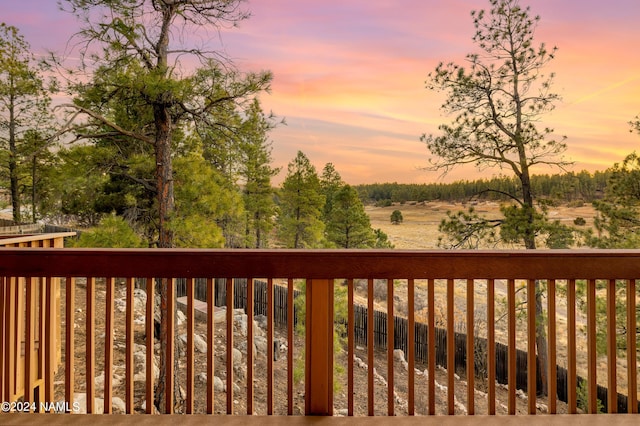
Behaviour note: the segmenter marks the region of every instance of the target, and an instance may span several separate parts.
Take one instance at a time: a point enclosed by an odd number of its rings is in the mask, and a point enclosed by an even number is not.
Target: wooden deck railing
[[[2,356],[0,363],[0,376],[2,385],[0,402],[14,400],[25,394],[24,384],[28,381],[36,390],[44,386],[44,371],[41,364],[36,363],[42,340],[41,336],[45,333],[44,326],[49,327],[49,332],[59,331],[60,320],[59,311],[40,309],[45,298],[58,307],[60,303],[60,288],[58,279],[50,280],[47,293],[43,282],[38,285],[32,283],[25,287],[26,280],[7,276],[0,278],[2,289],[0,293],[0,323],[2,323],[0,338],[0,352]],[[75,235],[74,231],[63,233],[37,234],[0,235],[0,248],[16,247],[27,248],[41,247],[56,248],[64,248],[64,239]],[[59,343],[52,347],[55,367],[61,358],[61,347]],[[25,333],[29,333],[30,339],[24,340]],[[24,301],[29,301],[28,307]],[[36,328],[36,321],[40,325]],[[30,359],[29,363],[24,361]],[[36,314],[41,316],[36,318]]]
[[[304,354],[304,415],[332,415],[340,395],[334,394],[334,331],[338,301],[334,289],[346,283],[347,326],[346,339],[346,415],[358,414],[357,406],[366,398],[366,415],[379,414],[376,375],[377,352],[372,343],[364,349],[367,366],[366,390],[355,385],[355,352],[364,350],[354,345],[354,303],[363,297],[368,307],[368,324],[373,324],[374,307],[386,306],[388,342],[394,342],[394,312],[405,311],[409,326],[406,378],[406,414],[436,414],[436,376],[434,331],[437,323],[446,325],[447,365],[454,366],[456,327],[466,326],[468,355],[474,353],[474,334],[482,333],[487,339],[487,352],[467,357],[465,413],[478,414],[476,387],[478,375],[486,385],[487,409],[482,414],[496,414],[496,340],[508,344],[507,414],[516,414],[516,347],[528,350],[526,413],[535,414],[539,403],[546,403],[548,413],[558,413],[555,376],[557,363],[567,366],[569,387],[566,413],[578,412],[577,365],[584,364],[587,384],[586,412],[597,413],[596,383],[608,387],[607,412],[616,413],[619,387],[627,396],[628,413],[638,413],[637,290],[636,280],[640,278],[640,251],[571,250],[567,251],[406,251],[204,250],[97,250],[36,248],[1,248],[0,253],[0,401],[72,402],[78,389],[86,391],[87,413],[96,412],[95,398],[99,393],[109,402],[114,396],[115,381],[124,381],[123,399],[126,413],[142,411],[139,402],[144,399],[146,413],[153,413],[154,387],[154,350],[147,350],[142,389],[136,387],[135,355],[138,340],[148,348],[156,347],[154,279],[167,279],[169,291],[174,293],[176,279],[187,279],[185,354],[173,346],[176,321],[172,314],[168,329],[169,355],[164,366],[169,381],[162,410],[174,412],[174,379],[184,390],[183,412],[216,412],[215,400],[225,400],[224,413],[235,414],[240,403],[249,415],[256,412],[255,398],[264,391],[255,389],[257,357],[249,348],[240,371],[234,353],[234,309],[226,309],[225,356],[216,355],[214,294],[214,278],[226,278],[228,307],[234,299],[233,278],[247,278],[247,342],[255,340],[253,279],[266,279],[268,299],[266,368],[265,415],[286,407],[285,414],[296,414],[294,351]],[[276,281],[288,286],[288,318],[293,318],[293,286],[299,280],[304,280],[306,296],[303,347],[296,347],[293,320],[286,327],[286,396],[276,401],[274,355],[273,289]],[[548,396],[536,397],[536,323],[543,320],[548,338]],[[425,298],[420,315],[426,311],[428,357],[425,374],[417,371],[414,349],[417,298]],[[386,345],[386,415],[398,415],[395,391],[398,385],[393,345]],[[195,317],[194,279],[208,280],[206,323],[199,324]],[[446,370],[446,413],[455,414],[457,377],[454,367]],[[147,289],[144,322],[135,318],[135,285],[142,277]],[[196,324],[205,328],[208,343],[203,365],[196,356],[194,341]],[[536,316],[535,295],[536,282],[545,284],[544,319]],[[47,320],[56,309],[63,309],[63,333],[58,335]],[[215,390],[214,377],[217,362],[224,364],[225,390]],[[59,277],[64,281],[60,307],[51,298],[53,282]],[[606,355],[599,355],[597,330],[601,326],[606,327]],[[577,283],[586,282],[586,309],[578,308]],[[62,339],[64,364],[56,376],[56,357],[53,350]],[[201,395],[194,390],[198,368],[205,372],[205,389]],[[116,377],[113,359],[124,358],[125,378]],[[120,289],[126,294],[124,308],[118,311],[115,296]],[[242,403],[234,395],[238,379],[245,385]],[[605,302],[605,324],[598,324],[598,304]],[[98,390],[95,385],[97,364],[105,370]],[[616,336],[626,330],[625,348],[620,350]],[[486,372],[475,371],[479,356],[485,358]],[[124,344],[114,344],[114,333],[124,330]],[[18,357],[20,336],[25,343],[24,358]],[[15,375],[19,362],[24,362],[24,377]],[[174,369],[176,359],[186,367],[179,374]],[[506,327],[495,327],[502,314],[506,319]],[[9,302],[20,300],[19,309],[8,309]],[[373,342],[373,327],[367,327],[368,342]],[[34,380],[40,371],[44,372],[41,386]],[[426,386],[417,385],[417,374],[426,380]],[[480,318],[486,325],[486,333],[476,324]],[[105,402],[104,413],[112,412],[112,404]],[[366,284],[364,291],[355,289],[362,279]],[[384,301],[377,300],[382,282]],[[624,308],[616,317],[620,302]],[[177,302],[170,297],[170,308]]]

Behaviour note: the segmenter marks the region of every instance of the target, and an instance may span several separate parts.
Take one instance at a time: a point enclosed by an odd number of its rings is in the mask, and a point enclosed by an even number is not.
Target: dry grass
[[[396,249],[437,249],[439,235],[438,226],[447,213],[466,210],[468,206],[461,203],[425,202],[427,203],[409,203],[402,205],[397,204],[389,207],[366,207],[373,228],[380,228],[385,232]],[[575,218],[581,217],[586,220],[585,228],[593,225],[593,220],[596,212],[590,204],[579,207],[558,206],[549,209],[549,217],[571,226]],[[563,297],[557,296],[558,362],[561,366],[566,367],[567,338],[566,301]],[[587,377],[586,332],[586,320],[578,308],[576,313],[578,324],[577,336],[578,352],[577,366],[579,375]],[[500,204],[495,202],[482,202],[474,206],[476,211],[490,218],[500,218]],[[436,286],[436,322],[446,321],[446,314],[438,307],[445,306],[446,296],[446,287],[442,284]],[[464,317],[466,291],[461,283],[457,283],[455,289],[456,317]],[[617,358],[618,392],[626,393],[626,360]],[[487,312],[479,304],[486,295],[486,286],[479,282],[475,289],[476,315],[483,315]],[[598,382],[606,386],[607,356],[600,356],[598,362]],[[506,323],[504,319],[496,323],[497,339],[506,342]],[[526,337],[524,333],[524,323],[519,323],[518,348],[526,351]],[[390,217],[393,210],[401,210],[403,217],[403,223],[398,225],[391,224]],[[417,305],[415,315],[422,321],[427,310]],[[497,297],[506,296],[505,290],[497,283]],[[455,324],[463,328],[465,324]],[[499,314],[501,308],[497,306]]]
[[[455,212],[465,210],[469,205],[461,203],[426,202],[422,203],[407,203],[402,205],[398,204],[387,207],[366,206],[365,210],[370,217],[372,228],[379,228],[388,235],[389,239],[396,249],[432,249],[437,248],[439,234],[438,227],[441,221],[446,218],[447,211]],[[585,205],[581,207],[558,206],[549,209],[549,217],[553,220],[559,220],[565,224],[572,225],[575,218],[580,217],[585,218],[588,227],[592,225],[595,211],[591,205]],[[491,219],[500,217],[500,204],[496,202],[481,202],[474,205],[477,212]],[[390,217],[393,210],[400,210],[403,216],[403,223],[398,225],[391,224]]]

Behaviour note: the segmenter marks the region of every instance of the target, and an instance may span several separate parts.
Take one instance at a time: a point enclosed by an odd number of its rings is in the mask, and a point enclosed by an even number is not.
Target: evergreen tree
[[[64,148],[56,153],[57,167],[47,170],[47,178],[48,186],[40,201],[40,210],[47,213],[47,219],[53,222],[68,222],[70,218],[77,224],[81,226],[93,227],[98,225],[103,216],[102,212],[98,207],[97,203],[103,201],[103,188],[109,182],[109,177],[102,166],[102,159],[110,155],[109,150],[105,148],[88,145],[79,145],[69,148]],[[116,209],[111,208],[105,211],[109,213]]]
[[[280,192],[280,210],[278,218],[278,238],[286,248],[317,248],[322,245],[324,228],[322,217],[325,198],[321,192],[320,181],[315,168],[302,151],[298,151],[296,158],[288,164],[288,171]]]
[[[42,152],[48,149],[48,139],[43,136],[50,126],[49,99],[48,91],[41,76],[43,69],[37,64],[33,55],[30,51],[30,45],[20,34],[17,28],[0,23],[0,163],[2,177],[8,177],[13,214],[13,222],[22,223],[22,188],[27,187],[22,181],[29,181],[34,175],[33,168],[38,166],[37,160]],[[31,185],[34,192],[36,185]]]
[[[595,234],[591,229],[585,232],[585,244],[592,247],[610,249],[640,249],[640,156],[634,152],[626,157],[622,163],[616,163],[609,171],[609,179],[604,198],[593,202],[597,215],[594,220]],[[640,348],[640,328],[632,329],[627,329],[626,324],[627,317],[626,302],[628,297],[638,297],[638,295],[629,295],[624,281],[617,280],[614,287],[616,304],[616,328],[617,350],[627,350],[626,337],[627,333],[636,333],[637,348]],[[607,329],[606,330],[607,316],[605,300],[599,297],[596,301],[596,320],[597,350],[601,353],[606,353]],[[589,283],[579,280],[576,284],[577,295],[581,301],[580,306],[586,311],[586,290]],[[605,281],[596,281],[596,289],[600,291],[607,287]],[[636,309],[634,320],[636,324],[640,324],[640,309]]]
[[[174,234],[176,247],[205,248],[234,247],[234,241],[238,240],[239,235],[232,233],[229,224],[240,224],[244,215],[244,209],[240,194],[235,188],[230,186],[224,177],[198,154],[195,153],[178,157],[174,161],[175,166],[176,210],[170,221],[171,230]]]
[[[257,99],[249,110],[244,124],[241,165],[241,176],[244,181],[243,197],[246,214],[245,227],[245,247],[264,248],[268,246],[268,236],[274,226],[274,219],[276,215],[276,207],[274,199],[274,192],[270,179],[278,173],[280,169],[271,167],[271,147],[266,134],[272,126],[263,113]]]
[[[343,185],[333,194],[332,201],[332,206],[327,218],[326,229],[327,240],[332,243],[341,248],[371,248],[375,246],[376,241],[376,237],[371,227],[369,218],[365,211],[362,203],[358,196],[357,191],[349,185]]]
[[[344,187],[345,184],[332,163],[327,163],[323,169],[320,179],[320,183],[323,195],[324,195],[326,200],[323,212],[323,216],[325,223],[328,223],[331,212],[333,207],[334,197],[337,192]]]
[[[550,139],[553,130],[547,127],[539,128],[538,124],[543,114],[552,110],[559,96],[551,91],[553,74],[545,75],[542,70],[554,58],[555,48],[550,50],[542,43],[537,45],[534,38],[539,16],[531,16],[529,7],[521,7],[519,0],[490,0],[491,11],[472,11],[475,29],[473,40],[481,51],[465,56],[470,68],[466,69],[454,63],[439,64],[427,82],[427,88],[447,92],[447,97],[443,105],[445,111],[455,115],[452,123],[439,126],[442,135],[423,135],[422,139],[434,156],[432,168],[445,171],[462,164],[474,164],[479,168],[496,167],[511,170],[518,181],[518,193],[505,193],[511,198],[514,204],[505,208],[505,218],[501,236],[508,242],[519,242],[527,249],[536,249],[536,237],[538,233],[564,229],[559,223],[547,227],[544,212],[537,211],[532,190],[530,169],[537,164],[553,165],[561,167],[568,163],[560,157],[566,149],[564,142]],[[536,326],[536,341],[543,386],[542,392],[546,394],[547,353],[546,334],[542,318],[542,288],[536,282],[536,314],[539,319]],[[485,221],[470,213],[471,221],[460,223],[465,235],[473,235],[473,229],[486,233]],[[554,244],[559,240],[552,238]]]
[[[82,28],[78,35],[82,70],[95,70],[89,81],[76,81],[71,90],[78,95],[72,104],[63,105],[72,119],[86,120],[69,128],[80,138],[107,141],[124,138],[135,148],[143,145],[153,159],[154,173],[153,188],[157,247],[173,248],[175,223],[171,223],[176,210],[173,160],[185,134],[202,123],[211,126],[225,127],[228,123],[212,120],[213,112],[225,108],[231,109],[250,101],[259,92],[268,88],[271,78],[269,73],[250,74],[226,73],[229,68],[211,48],[203,49],[198,40],[190,46],[189,40],[179,36],[180,32],[215,30],[225,25],[232,25],[250,16],[240,6],[240,0],[138,0],[62,0],[60,5],[81,20]],[[160,326],[162,335],[166,335],[170,315],[167,311],[169,306],[168,281],[163,279],[156,283],[161,315]],[[179,403],[180,393],[176,380],[174,394],[178,400],[162,402],[166,394],[166,370],[162,369],[156,385],[155,404],[163,412]],[[164,366],[168,357],[166,340],[161,340],[160,365]],[[186,62],[202,64],[192,71],[185,67]],[[176,357],[175,370],[180,370]]]
[[[622,164],[616,163],[609,171],[610,175],[604,199],[592,202],[598,214],[594,221],[596,234],[587,233],[585,241],[587,245],[600,248],[640,248],[640,157],[634,152],[625,158]]]
[[[108,248],[130,248],[143,247],[144,243],[137,233],[129,226],[125,220],[115,214],[111,214],[104,217],[100,222],[99,226],[91,230],[82,232],[78,240],[70,242],[70,246],[75,247],[86,247],[93,248],[97,247]]]
[[[207,26],[215,28],[236,23],[248,17],[248,13],[241,8],[238,1],[205,0],[163,1],[144,0],[137,2],[122,0],[64,0],[61,5],[80,19],[84,26],[78,35],[84,42],[80,54],[85,66],[89,61],[95,71],[90,82],[82,81],[70,88],[80,95],[73,104],[63,105],[72,115],[86,117],[86,122],[72,128],[78,137],[105,140],[125,139],[133,146],[146,145],[144,149],[155,159],[155,180],[157,243],[159,247],[171,247],[173,235],[168,224],[175,207],[173,179],[173,161],[174,155],[188,130],[187,126],[233,129],[233,123],[215,120],[216,115],[224,116],[223,110],[232,110],[251,100],[255,94],[267,88],[272,77],[269,73],[241,74],[220,63],[221,57],[198,46],[187,46],[181,38],[171,36],[178,31],[201,30]],[[187,56],[203,65],[191,72],[183,66]]]
[[[375,237],[375,246],[373,247],[380,249],[390,249],[394,248],[394,246],[388,239],[388,238],[387,234],[382,231],[382,230],[378,228],[373,230]]]
[[[391,215],[390,218],[391,223],[395,225],[398,225],[403,222],[403,218],[402,214],[400,210],[394,210]]]

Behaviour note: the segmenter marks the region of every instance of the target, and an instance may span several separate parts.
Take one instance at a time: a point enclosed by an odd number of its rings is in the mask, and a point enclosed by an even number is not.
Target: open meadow
[[[431,201],[418,203],[412,202],[385,207],[366,206],[365,210],[370,218],[371,224],[374,229],[379,228],[388,235],[389,239],[396,249],[433,249],[437,248],[439,234],[438,227],[442,219],[446,218],[447,211],[455,212],[467,209],[468,204]],[[572,225],[575,218],[580,217],[585,219],[587,227],[592,225],[595,210],[589,203],[579,207],[558,206],[549,208],[549,217],[553,220],[557,219],[566,224]],[[474,205],[476,211],[490,219],[500,218],[500,204],[496,202],[480,202]],[[390,220],[391,215],[394,210],[400,210],[404,221],[398,225],[393,225]]]
[[[468,205],[461,203],[431,202],[417,203],[409,202],[386,207],[367,206],[366,210],[370,218],[372,227],[379,228],[388,235],[389,239],[396,249],[438,249],[438,226],[442,219],[446,218],[447,211],[455,212],[467,209]],[[585,229],[593,225],[595,210],[589,203],[579,207],[571,207],[564,205],[549,208],[549,217],[553,220],[559,220],[566,225],[573,225],[574,220],[579,217],[585,219],[586,224],[581,228]],[[563,294],[556,299],[558,336],[558,364],[566,368],[567,312],[566,300]],[[586,318],[579,308],[576,314],[579,326],[577,332],[578,354],[577,364],[578,374],[586,378]],[[499,202],[481,202],[474,205],[476,211],[490,219],[500,218]],[[445,306],[446,290],[443,283],[436,282],[436,321],[445,322],[445,314],[440,307]],[[456,317],[464,318],[466,292],[463,282],[456,282],[455,292],[456,298]],[[486,299],[486,286],[481,281],[475,286],[476,314],[481,318],[487,313],[480,301]],[[497,341],[506,342],[506,318],[498,301],[497,310],[500,314],[496,326]],[[626,393],[626,363],[618,358],[618,392]],[[598,361],[598,379],[600,384],[605,385],[602,381],[606,376],[607,357],[603,356]],[[525,330],[518,328],[517,345],[519,349],[526,350],[526,336],[521,333]],[[404,221],[398,225],[393,225],[390,220],[393,210],[400,210]],[[496,293],[499,299],[506,296],[506,286],[499,280],[496,284]],[[426,311],[421,305],[416,307],[416,316],[425,321]],[[464,325],[456,321],[457,331],[465,332]],[[423,289],[417,284],[416,292],[421,298]],[[481,247],[485,248],[517,248],[515,247]],[[399,291],[399,295],[403,294],[404,289]],[[482,324],[478,324],[482,330]]]

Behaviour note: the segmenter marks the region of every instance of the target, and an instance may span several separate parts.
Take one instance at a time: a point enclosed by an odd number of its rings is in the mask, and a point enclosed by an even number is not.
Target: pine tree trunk
[[[541,378],[541,388],[537,391],[543,395],[548,395],[548,349],[546,331],[543,319],[544,317],[542,298],[543,297],[540,280],[536,280],[535,287],[536,339],[537,361],[537,371]],[[525,172],[521,175],[521,180],[523,192],[524,205],[528,210],[528,216],[527,218],[528,224],[524,240],[526,249],[532,250],[536,250],[535,233],[533,228],[534,216],[534,209],[528,170],[527,168],[523,168]],[[536,380],[536,378],[531,379]]]
[[[171,134],[172,124],[168,109],[165,105],[159,105],[155,108],[156,134],[156,178],[159,220],[158,225],[158,248],[173,248],[173,234],[169,226],[169,220],[175,209],[171,149]],[[166,394],[167,372],[165,367],[168,355],[167,350],[167,338],[173,338],[177,340],[177,336],[167,336],[169,313],[168,315],[169,298],[176,296],[168,292],[168,279],[161,279],[157,290],[160,300],[160,374],[155,392],[156,396],[155,404],[161,413],[166,411],[163,403]],[[174,381],[174,399],[173,406],[176,407],[180,405],[181,398],[178,381]],[[179,366],[177,357],[174,357],[174,368],[173,375],[177,374]],[[173,317],[175,319],[175,308]]]
[[[22,221],[19,188],[17,154],[16,137],[15,109],[13,96],[11,95],[8,108],[9,114],[9,164],[10,186],[10,190],[12,203],[13,217],[14,224],[20,224]]]
[[[537,391],[543,395],[548,395],[548,351],[546,331],[543,319],[542,289],[540,281],[536,279],[535,287],[536,301],[535,299],[536,309],[536,343],[538,364],[537,369],[541,378],[542,387]],[[557,397],[554,395],[550,397]]]

